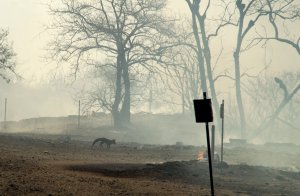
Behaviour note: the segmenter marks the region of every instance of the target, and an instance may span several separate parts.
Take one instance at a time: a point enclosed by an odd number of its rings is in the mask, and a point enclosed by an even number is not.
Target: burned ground
[[[208,166],[206,162],[199,162],[195,160],[200,149],[196,146],[156,145],[144,145],[136,143],[120,143],[109,149],[102,148],[90,149],[91,142],[73,140],[68,144],[46,135],[34,136],[14,134],[15,135],[1,134],[0,139],[0,147],[1,151],[0,162],[0,195],[119,195],[210,195],[208,171]],[[279,161],[289,156],[294,156],[290,159],[297,164],[293,167],[274,167],[252,166],[245,163],[246,157],[257,156],[272,156],[268,149],[252,145],[241,148],[237,147],[231,148],[227,145],[225,158],[230,164],[221,171],[218,164],[214,165],[215,186],[217,195],[300,195],[300,172],[295,170],[299,168],[299,159],[297,155],[297,148],[294,154],[280,153],[276,156]],[[254,162],[248,161],[254,166]]]

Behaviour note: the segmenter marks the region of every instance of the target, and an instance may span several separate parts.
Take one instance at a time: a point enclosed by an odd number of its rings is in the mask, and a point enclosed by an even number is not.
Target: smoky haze
[[[300,0],[99,0],[0,0],[0,195],[210,195],[254,195],[300,195]],[[196,115],[210,121],[213,113],[213,122],[196,123]]]
[[[71,68],[70,61],[61,61],[57,66],[57,59],[48,59],[50,44],[59,34],[58,29],[47,29],[54,21],[55,12],[49,11],[49,4],[37,0],[15,1],[0,1],[0,27],[9,30],[9,38],[13,43],[13,47],[17,55],[17,65],[16,72],[21,75],[22,79],[15,79],[9,84],[1,83],[2,89],[1,98],[1,108],[4,108],[4,99],[8,98],[7,121],[18,121],[22,119],[44,117],[55,117],[73,115],[78,115],[78,99],[82,101],[82,114],[91,115],[93,111],[102,112],[109,116],[111,111],[99,103],[91,103],[91,99],[103,92],[108,100],[113,101],[109,89],[114,89],[114,81],[108,81],[116,76],[110,71],[97,75],[95,70],[89,67],[81,65],[76,79],[72,74],[75,69]],[[182,107],[182,97],[185,91],[180,89],[180,81],[173,78],[183,70],[168,70],[161,68],[160,74],[168,74],[168,81],[162,80],[166,76],[159,75],[149,79],[148,69],[137,67],[130,73],[133,81],[143,81],[132,84],[132,101],[131,112],[134,113],[132,120],[145,126],[139,129],[146,129],[158,135],[148,139],[144,138],[146,143],[174,143],[181,140],[188,144],[197,144],[197,138],[204,138],[203,133],[196,133],[196,138],[193,133],[203,129],[194,124],[193,108],[187,103]],[[290,45],[271,40],[267,43],[261,43],[246,51],[241,52],[240,59],[241,68],[240,75],[245,75],[241,79],[241,86],[248,130],[255,130],[264,120],[268,121],[276,108],[281,103],[284,93],[278,84],[273,80],[277,76],[284,82],[290,93],[299,83],[299,72],[300,60],[299,53]],[[216,38],[210,42],[214,78],[222,76],[214,82],[219,104],[224,98],[225,104],[227,134],[225,138],[241,138],[239,116],[234,77],[234,64],[233,53],[236,43],[237,27],[228,26],[223,29]],[[257,138],[250,140],[255,143],[274,142],[290,142],[299,144],[295,136],[299,136],[300,119],[299,102],[299,93],[296,93],[289,103],[283,109],[279,117]],[[169,18],[177,19],[173,27],[184,33],[191,33],[192,16],[186,1],[173,1],[169,0],[163,13]],[[273,30],[266,17],[260,21],[249,33],[245,39],[245,44],[250,43],[252,38],[266,31],[271,35]],[[300,20],[298,18],[279,27],[283,29],[291,40],[298,40],[300,29]],[[189,52],[184,52],[179,67],[197,64],[195,56],[187,57]],[[207,16],[215,19],[220,15],[221,9],[213,2]],[[89,54],[99,61],[105,59],[106,55],[103,51],[96,55],[95,51]],[[188,95],[186,99],[201,98],[200,86],[194,95]],[[207,32],[214,32],[215,24],[207,22]],[[132,135],[131,139],[120,136],[124,141],[142,142]],[[152,117],[152,114],[158,114],[167,119],[161,123],[158,117]],[[190,36],[186,41],[195,45],[194,38]],[[111,118],[107,117],[107,125],[112,126]],[[172,51],[166,51],[166,53],[178,53],[179,48]],[[187,78],[192,76],[182,75],[177,78]],[[155,66],[160,67],[159,62],[152,62]],[[4,113],[0,112],[0,118],[4,120]],[[215,111],[215,118],[219,118],[218,111]],[[250,20],[246,16],[246,25]],[[182,88],[191,88],[190,84]],[[143,116],[149,113],[149,119]],[[174,118],[167,116],[176,114]],[[199,74],[194,78],[199,80]],[[151,128],[151,123],[156,125]],[[177,116],[182,113],[183,117]],[[190,133],[185,135],[184,131]],[[201,139],[203,145],[205,140]],[[54,6],[58,5],[52,2]],[[109,73],[110,77],[106,77]]]

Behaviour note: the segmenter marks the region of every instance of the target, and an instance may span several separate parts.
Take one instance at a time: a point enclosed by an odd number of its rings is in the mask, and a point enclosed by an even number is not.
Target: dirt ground
[[[208,164],[204,162],[200,162],[195,160],[201,147],[192,146],[168,145],[146,145],[135,143],[118,143],[109,149],[101,148],[91,149],[91,142],[87,141],[72,140],[66,143],[59,139],[54,139],[47,136],[35,136],[15,134],[0,134],[0,195],[210,195]],[[270,146],[259,147],[255,146],[242,147],[234,147],[226,146],[224,159],[228,164],[227,168],[220,169],[220,165],[215,164],[213,168],[216,195],[300,195],[300,165],[299,146],[294,146],[292,151],[288,149],[284,152],[271,153]],[[253,166],[256,165],[265,165],[262,163],[270,163],[263,166]]]

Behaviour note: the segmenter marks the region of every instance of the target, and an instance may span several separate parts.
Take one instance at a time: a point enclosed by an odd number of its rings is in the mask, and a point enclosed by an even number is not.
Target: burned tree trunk
[[[241,137],[243,138],[245,137],[246,127],[245,113],[244,110],[243,102],[241,90],[241,81],[240,64],[239,54],[240,52],[240,45],[234,53],[235,71],[235,79],[236,87],[235,85],[236,94],[236,98],[239,114],[240,121]]]
[[[116,84],[115,97],[114,102],[112,106],[112,113],[114,125],[114,127],[121,127],[119,107],[122,99],[122,86],[121,82],[122,76],[122,61],[120,56],[119,54],[117,58],[117,62],[116,73],[117,71],[116,78]]]
[[[206,28],[205,24],[206,12],[205,14],[201,16],[199,12],[197,12],[197,16],[201,32],[202,37],[204,57],[205,59],[207,71],[207,75],[209,83],[211,94],[213,106],[216,113],[219,113],[219,105],[216,92],[214,79],[213,78],[213,72],[211,62],[211,54],[209,45],[208,38],[206,34]],[[216,119],[217,123],[217,127],[220,128],[220,122],[219,118]],[[221,129],[218,130],[221,132]]]
[[[129,124],[130,124],[130,116],[131,118],[130,110],[131,102],[130,97],[130,81],[129,77],[128,64],[127,66],[125,62],[123,69],[123,73],[124,89],[125,89],[123,102],[122,107],[120,111],[120,115],[122,124],[125,126]]]
[[[189,1],[187,1],[192,14],[192,25],[194,37],[196,42],[197,50],[197,56],[199,69],[200,73],[201,87],[203,92],[207,92],[207,86],[206,79],[204,62],[203,53],[200,40],[198,26],[197,27],[196,17],[197,7],[193,6]]]
[[[246,128],[246,124],[244,108],[243,103],[241,88],[241,82],[240,63],[240,57],[241,47],[243,39],[243,34],[244,20],[245,14],[244,10],[245,6],[241,1],[237,1],[236,4],[239,11],[239,15],[240,15],[239,19],[238,28],[237,39],[236,48],[233,55],[234,59],[235,69],[235,81],[236,85],[235,86],[236,94],[236,98],[239,114],[240,121],[241,137],[244,138],[245,136]]]

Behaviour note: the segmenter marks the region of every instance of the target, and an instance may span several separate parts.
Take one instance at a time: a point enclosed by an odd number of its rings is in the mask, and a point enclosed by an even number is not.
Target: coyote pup
[[[112,144],[116,144],[115,139],[111,140],[106,138],[98,138],[96,139],[95,139],[92,145],[92,147],[98,142],[100,142],[101,147],[103,147],[104,142],[105,143],[108,149],[109,148],[110,148],[111,143]]]

